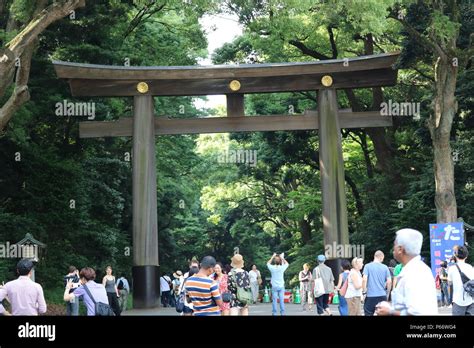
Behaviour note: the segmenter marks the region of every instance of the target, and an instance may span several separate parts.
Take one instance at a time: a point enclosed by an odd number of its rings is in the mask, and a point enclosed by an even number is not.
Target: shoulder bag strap
[[[84,286],[86,292],[91,299],[93,302],[95,306],[96,302],[91,293],[86,284],[82,285]]]
[[[238,289],[239,287],[237,280],[237,276],[235,270],[236,269],[232,269],[231,273],[232,271],[233,280],[235,283],[236,288]]]
[[[179,295],[185,290],[184,287],[185,283],[188,278],[183,278],[183,280],[180,285],[178,291]]]
[[[470,280],[472,280],[464,273],[463,273],[458,265],[459,264],[455,264],[455,265],[457,268],[460,274],[461,278],[463,284]]]
[[[461,278],[461,282],[464,287],[464,283],[465,283],[470,280],[461,270],[459,266],[455,262],[455,265],[457,268],[459,272]],[[465,291],[463,286],[463,300],[465,299]]]

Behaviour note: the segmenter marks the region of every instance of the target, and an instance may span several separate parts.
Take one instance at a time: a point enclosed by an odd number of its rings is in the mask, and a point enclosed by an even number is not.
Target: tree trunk
[[[64,17],[76,8],[85,6],[85,0],[70,0],[60,3],[54,2],[45,9],[47,1],[43,0],[36,1],[37,6],[30,21],[5,47],[0,49],[0,98],[4,95],[13,81],[14,72],[16,69],[15,87],[13,92],[5,103],[0,108],[0,132],[3,131],[14,114],[21,106],[29,100],[29,95],[27,86],[31,60],[34,49],[39,36],[50,24]],[[16,58],[20,58],[21,63],[20,67],[15,67],[15,62]]]
[[[376,168],[389,177],[396,183],[400,183],[401,179],[400,174],[393,164],[394,156],[394,151],[388,134],[385,128],[366,128],[365,130],[373,142],[375,155],[376,155],[377,161]],[[372,102],[371,111],[380,111],[381,105],[383,101],[383,92],[381,87],[372,88]],[[364,37],[364,50],[366,55],[370,55],[374,54],[374,46],[373,35],[369,33]]]
[[[6,10],[7,1],[5,0],[0,0],[0,16],[2,16]]]
[[[453,121],[457,108],[457,103],[455,97],[455,91],[457,76],[457,68],[452,66],[449,59],[443,59],[439,58],[436,64],[435,84],[436,92],[434,100],[434,113],[429,117],[428,124],[433,144],[435,187],[435,202],[437,213],[437,223],[455,222],[457,219],[457,207],[454,189],[454,167],[452,150],[450,142],[450,135]]]
[[[374,147],[374,151],[377,161],[375,166],[378,171],[392,178],[394,182],[400,182],[400,176],[397,170],[393,164],[394,156],[394,152],[386,131],[385,128],[374,128],[368,127],[363,130],[371,139]],[[360,104],[352,89],[345,89],[344,91],[349,101],[352,110],[356,112],[364,111],[364,108]],[[372,88],[373,100],[371,111],[376,111],[380,110],[380,104],[383,100],[382,91],[380,87]]]
[[[310,241],[312,236],[311,233],[311,226],[308,220],[304,219],[301,219],[298,223],[302,238],[302,241],[304,245],[308,244]]]
[[[367,133],[363,132],[361,132],[357,134],[361,142],[360,142],[366,164],[368,178],[372,179],[373,177],[373,168],[372,163],[370,157],[370,153],[368,148],[367,139]]]
[[[362,216],[364,212],[364,206],[359,192],[355,183],[346,173],[345,176],[345,180],[351,189],[355,201],[357,212],[360,216]]]
[[[377,159],[376,165],[376,169],[389,177],[393,178],[396,183],[400,182],[400,177],[398,172],[393,164],[393,153],[392,148],[387,138],[387,134],[385,128],[366,128],[365,131],[369,136],[372,141],[374,148],[375,155]]]

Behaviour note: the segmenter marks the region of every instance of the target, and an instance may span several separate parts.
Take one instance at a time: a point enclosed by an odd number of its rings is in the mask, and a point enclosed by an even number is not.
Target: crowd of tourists
[[[391,260],[388,267],[384,264],[384,254],[380,250],[375,252],[373,261],[364,266],[362,259],[354,258],[351,263],[343,259],[341,272],[335,290],[338,295],[339,303],[339,311],[341,315],[362,315],[361,305],[363,301],[363,312],[364,316],[379,315],[438,315],[438,304],[437,287],[441,292],[441,305],[452,307],[452,314],[457,316],[474,315],[474,268],[465,262],[468,256],[468,250],[466,246],[454,246],[450,265],[445,262],[441,264],[435,280],[431,270],[423,261],[420,255],[423,238],[421,233],[412,229],[401,229],[397,233],[393,249],[394,260]]]
[[[87,310],[87,315],[97,315],[97,303],[102,303],[108,305],[111,311],[110,315],[120,316],[122,312],[126,310],[128,296],[130,292],[130,286],[127,279],[123,275],[117,279],[113,274],[112,266],[107,266],[105,270],[106,274],[103,278],[101,283],[96,283],[96,271],[89,267],[85,267],[79,272],[74,266],[70,266],[68,275],[64,277],[65,290],[64,295],[64,300],[66,303],[67,315],[77,316],[79,312],[79,304],[82,300]]]
[[[338,296],[339,312],[341,316],[428,315],[438,315],[437,285],[430,269],[420,256],[423,239],[421,232],[411,229],[402,229],[397,232],[393,248],[393,257],[388,266],[384,264],[385,256],[381,250],[376,251],[371,262],[365,265],[363,259],[356,257],[350,261],[342,259],[340,273],[336,281],[332,269],[326,265],[326,258],[323,254],[316,257],[317,265],[311,272],[309,263],[305,263],[298,275],[301,305],[303,311],[313,311],[313,305],[317,315],[332,315],[329,306],[332,296]],[[249,277],[243,267],[242,255],[235,255],[232,261],[232,271],[226,270],[210,256],[206,256],[199,265],[196,261],[191,265],[190,272],[179,278],[175,293],[177,301],[182,303],[184,315],[248,315],[248,303],[244,306],[237,298],[250,288]],[[465,262],[469,252],[465,246],[458,246],[453,249],[452,265],[446,270],[442,265],[438,282],[444,293],[448,283],[452,290],[450,300],[453,315],[472,315],[474,310],[473,297],[474,269]],[[272,315],[285,315],[285,282],[284,275],[289,265],[283,254],[273,254],[266,264],[271,276]],[[252,279],[261,279],[259,271]],[[235,272],[242,272],[242,277],[236,276]],[[252,266],[252,272],[257,272],[256,266]],[[254,282],[258,291],[259,282]],[[240,260],[236,266],[235,257]],[[257,301],[254,296],[251,301]]]
[[[474,268],[466,262],[469,250],[463,245],[454,247],[452,259],[442,264],[435,280],[430,269],[423,261],[420,255],[423,239],[421,232],[411,229],[397,230],[393,248],[393,257],[388,266],[384,264],[385,254],[381,251],[376,251],[372,261],[364,266],[364,259],[341,260],[340,275],[335,279],[324,255],[316,256],[317,265],[312,271],[306,262],[298,276],[302,311],[315,310],[316,315],[331,315],[329,304],[333,295],[338,297],[340,315],[364,316],[434,315],[438,314],[437,287],[440,291],[442,305],[451,307],[453,316],[474,315]],[[255,264],[246,270],[243,256],[237,253],[232,256],[230,264],[224,266],[211,256],[204,256],[200,262],[191,260],[188,272],[175,271],[172,276],[164,275],[160,278],[161,302],[164,307],[173,307],[184,316],[239,315],[244,316],[249,315],[249,307],[261,300],[260,288],[263,282],[261,273]],[[64,300],[66,304],[66,315],[79,316],[79,305],[82,301],[89,315],[120,315],[127,307],[127,299],[131,289],[125,276],[115,279],[111,265],[107,267],[101,283],[96,282],[96,271],[88,266],[79,270],[72,265],[64,279]],[[45,313],[47,309],[42,287],[31,279],[34,265],[32,261],[25,259],[19,261],[16,267],[18,278],[0,286],[0,315],[37,315]],[[284,255],[274,253],[267,261],[266,266],[271,275],[272,315],[285,315],[285,272],[290,266]],[[3,301],[8,301],[10,310],[5,309]]]
[[[174,275],[176,280],[173,290],[175,296],[176,308],[178,312],[185,316],[190,316],[229,315],[236,316],[240,315],[245,316],[249,314],[249,306],[253,303],[257,302],[259,293],[258,288],[262,281],[260,272],[256,265],[252,265],[251,270],[247,272],[244,268],[244,260],[242,255],[238,254],[234,254],[229,265],[224,266],[216,261],[214,257],[210,256],[205,256],[200,262],[193,260],[190,264],[189,271],[182,275],[182,271],[177,271]]]

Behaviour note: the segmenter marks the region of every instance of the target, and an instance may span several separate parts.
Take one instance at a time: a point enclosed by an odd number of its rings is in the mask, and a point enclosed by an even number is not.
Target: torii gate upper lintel
[[[72,95],[85,97],[102,96],[116,97],[134,96],[134,117],[121,118],[117,121],[93,121],[80,123],[80,138],[98,137],[133,136],[133,279],[134,287],[133,296],[134,308],[150,308],[158,306],[159,284],[155,145],[155,135],[258,131],[302,130],[319,129],[321,183],[323,207],[323,225],[325,245],[349,243],[342,149],[340,128],[384,127],[393,125],[391,116],[381,116],[379,112],[353,112],[349,110],[338,110],[336,89],[379,87],[396,85],[397,70],[392,67],[398,57],[399,52],[314,62],[237,65],[169,67],[128,67],[85,64],[53,61],[57,77],[69,80]],[[303,115],[244,116],[244,94],[301,91],[318,90],[318,112],[308,111]],[[153,96],[194,96],[224,94],[227,98],[227,117],[172,119],[154,116]],[[335,273],[340,269],[340,259],[327,260]]]

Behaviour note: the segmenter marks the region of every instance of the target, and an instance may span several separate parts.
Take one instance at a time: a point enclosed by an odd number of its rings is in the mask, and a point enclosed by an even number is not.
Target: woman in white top
[[[253,303],[257,303],[259,295],[259,285],[260,287],[262,281],[260,271],[258,270],[256,265],[254,264],[249,272],[250,284],[252,294],[253,302]]]
[[[311,289],[312,279],[312,275],[309,264],[305,263],[303,266],[303,269],[299,274],[301,301],[303,311],[306,311],[306,304],[308,304],[310,312],[312,309],[313,297]]]
[[[347,291],[345,297],[348,307],[348,316],[357,316],[361,315],[361,307],[362,287],[363,279],[360,271],[363,265],[363,259],[359,258],[354,258],[351,263],[352,264],[352,268],[349,274],[349,278]]]

